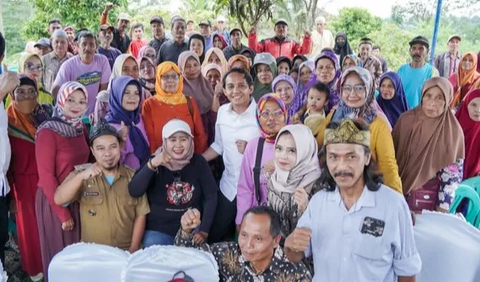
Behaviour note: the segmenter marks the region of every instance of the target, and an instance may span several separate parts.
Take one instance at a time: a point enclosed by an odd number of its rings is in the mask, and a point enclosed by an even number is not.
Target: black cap
[[[211,24],[209,20],[203,20],[199,22],[199,26],[206,25],[211,27]]]
[[[121,138],[117,131],[115,127],[111,126],[105,119],[102,119],[93,129],[93,130],[90,136],[90,146],[93,144],[94,140],[102,136],[115,136],[119,141],[120,143],[121,139]]]
[[[361,38],[360,41],[359,46],[363,44],[368,44],[372,46],[373,46],[373,42],[372,41],[370,38],[364,37],[365,38]]]
[[[229,34],[231,35],[234,31],[240,31],[238,32],[242,33],[242,30],[240,28],[236,27],[235,27],[231,29]]]
[[[429,48],[429,42],[427,38],[419,35],[420,36],[417,36],[410,41],[409,44],[411,46],[415,44],[419,44],[423,45],[427,48]]]
[[[151,24],[155,22],[160,24],[164,25],[164,21],[162,17],[158,16],[155,16],[151,18],[150,23]]]

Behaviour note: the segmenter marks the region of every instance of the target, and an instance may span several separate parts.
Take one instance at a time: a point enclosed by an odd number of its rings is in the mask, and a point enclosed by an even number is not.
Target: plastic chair
[[[460,184],[464,184],[473,188],[479,195],[480,197],[480,176],[476,176],[478,177],[473,177],[465,180]]]
[[[469,199],[467,213],[465,217],[470,224],[475,225],[475,222],[480,210],[480,196],[473,188],[469,186],[464,184],[460,184],[455,192],[455,197],[450,209],[450,214],[455,214],[461,203],[465,199]]]

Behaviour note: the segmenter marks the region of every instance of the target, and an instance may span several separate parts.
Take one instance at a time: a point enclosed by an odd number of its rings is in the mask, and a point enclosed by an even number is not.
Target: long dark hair
[[[369,164],[365,168],[363,172],[363,176],[365,184],[370,191],[378,191],[378,190],[383,182],[383,175],[378,169],[376,162],[371,157]],[[335,191],[336,187],[335,181],[328,169],[326,158],[326,146],[324,145],[319,153],[319,159],[322,172],[317,182],[319,188],[324,189],[328,191]],[[354,123],[358,129],[362,131],[369,130],[368,126],[365,122],[361,120],[355,119]],[[333,121],[328,124],[327,129],[335,129],[340,126],[340,122],[335,122]],[[366,155],[371,153],[370,148],[364,147]]]

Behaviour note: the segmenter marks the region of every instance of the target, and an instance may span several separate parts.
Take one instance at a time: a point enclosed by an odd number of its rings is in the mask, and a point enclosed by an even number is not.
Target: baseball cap
[[[162,138],[164,139],[168,138],[174,134],[178,132],[183,132],[187,134],[193,138],[190,127],[187,123],[182,120],[178,119],[172,119],[166,124],[164,126],[162,130]]]
[[[164,21],[162,17],[158,16],[155,16],[151,18],[150,23],[151,24],[155,22],[160,24],[164,25]]]
[[[288,22],[284,19],[279,19],[275,22],[275,26],[279,24],[284,24],[288,26]]]
[[[415,44],[419,44],[423,45],[428,48],[429,48],[429,42],[427,38],[423,36],[419,35],[420,36],[417,36],[410,41],[409,44],[411,46]]]
[[[120,13],[118,16],[118,20],[123,20],[130,21],[130,16],[126,13]]]
[[[223,16],[219,16],[216,21],[219,22],[226,22],[226,18]]]
[[[37,41],[37,43],[33,46],[36,47],[51,47],[50,40],[47,38],[42,38]]]
[[[100,26],[100,31],[106,30],[109,29],[113,32],[114,31],[114,27],[112,25],[108,24],[104,24]]]
[[[199,26],[205,25],[210,26],[211,26],[211,24],[209,20],[202,20],[201,22],[200,20]]]
[[[194,22],[192,19],[188,19],[190,20],[187,20],[186,24],[187,22],[187,24],[191,23],[195,23]]]
[[[74,31],[74,28],[72,26],[68,26],[63,29],[65,32],[69,30]]]
[[[461,36],[457,34],[450,36],[447,42],[449,42],[453,39],[459,39],[457,40],[461,41]]]
[[[242,30],[240,28],[236,27],[235,27],[231,29],[229,34],[231,35],[234,31],[240,31],[238,32],[242,33]]]

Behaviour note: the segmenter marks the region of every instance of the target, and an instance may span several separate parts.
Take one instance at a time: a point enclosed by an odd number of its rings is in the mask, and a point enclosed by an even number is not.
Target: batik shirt
[[[256,274],[253,268],[247,260],[242,256],[240,248],[238,244],[234,242],[223,242],[210,245],[206,244],[198,245],[193,242],[193,234],[188,234],[180,230],[176,235],[175,242],[175,246],[194,247],[208,252],[213,255],[218,264],[220,280],[222,282],[307,282],[311,281],[311,275],[303,263],[295,264],[288,261],[281,248],[276,248],[274,255],[270,264],[262,273]]]

